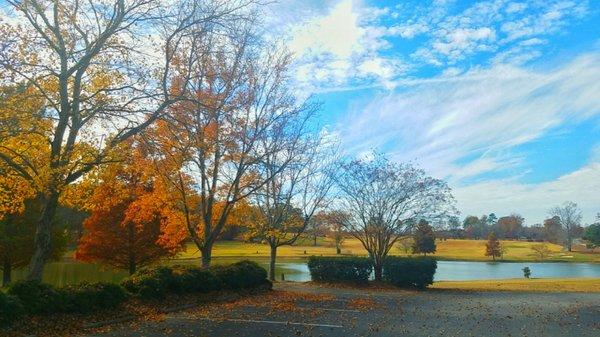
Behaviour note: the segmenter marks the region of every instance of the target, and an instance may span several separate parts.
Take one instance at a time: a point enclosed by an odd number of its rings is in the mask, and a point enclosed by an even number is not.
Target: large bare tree
[[[383,264],[386,257],[396,241],[411,232],[412,224],[416,223],[421,219],[436,219],[450,215],[455,212],[453,196],[450,189],[444,181],[428,177],[423,170],[416,168],[410,164],[400,164],[389,161],[384,155],[374,153],[372,159],[358,159],[342,164],[335,179],[341,193],[340,204],[341,208],[347,216],[343,220],[343,224],[349,233],[358,239],[367,251],[373,262],[376,280],[381,280]]]
[[[559,222],[562,227],[565,241],[564,242],[565,246],[569,252],[571,252],[574,233],[576,229],[581,223],[582,215],[581,211],[576,203],[572,202],[565,202],[563,205],[552,208],[549,212],[550,216],[559,221]]]
[[[265,185],[282,167],[266,175],[259,172],[261,166],[269,157],[281,154],[289,148],[289,131],[300,116],[311,115],[316,108],[314,104],[297,101],[288,86],[287,74],[290,61],[290,55],[256,38],[251,25],[241,24],[226,35],[198,42],[212,51],[198,56],[197,68],[185,101],[173,106],[170,114],[161,121],[148,137],[157,150],[157,168],[176,191],[191,239],[200,250],[203,268],[211,264],[212,249],[236,205]]]
[[[35,252],[30,263],[29,278],[40,279],[50,251],[52,225],[59,199],[68,185],[77,181],[98,165],[114,159],[113,150],[126,140],[137,134],[166,112],[170,106],[183,98],[197,66],[195,54],[202,52],[196,42],[201,36],[222,34],[230,23],[238,21],[242,12],[252,1],[224,1],[182,0],[166,1],[148,0],[60,0],[6,0],[8,17],[1,27],[0,60],[4,81],[20,82],[44,100],[44,107],[37,117],[49,120],[51,124],[48,140],[50,147],[45,171],[34,170],[29,158],[14,148],[4,148],[0,153],[0,160],[17,173],[30,181],[44,181],[38,192],[44,197],[43,212],[37,227]],[[172,91],[174,81],[183,90]]]

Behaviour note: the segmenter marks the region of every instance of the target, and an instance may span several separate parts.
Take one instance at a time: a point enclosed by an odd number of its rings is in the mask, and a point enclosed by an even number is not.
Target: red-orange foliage
[[[75,255],[76,259],[91,262],[98,262],[134,272],[138,267],[150,264],[163,257],[172,256],[182,249],[182,243],[186,236],[185,229],[181,225],[182,221],[181,214],[174,209],[169,201],[168,194],[164,186],[145,171],[149,165],[135,149],[128,149],[136,154],[123,165],[110,165],[100,176],[101,181],[94,190],[89,203],[91,215],[83,224],[86,232],[80,241]]]

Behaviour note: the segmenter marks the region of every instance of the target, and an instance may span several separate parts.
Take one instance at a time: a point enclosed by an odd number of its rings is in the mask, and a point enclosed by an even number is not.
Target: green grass
[[[535,292],[600,292],[600,278],[561,278],[559,279],[516,279],[494,280],[468,281],[443,281],[434,283],[430,288],[437,289],[476,291],[519,291],[526,292],[530,291]]]
[[[488,261],[492,259],[484,256],[485,248],[485,240],[449,240],[443,241],[437,240],[437,251],[434,256],[442,260]],[[336,256],[334,244],[330,238],[318,238],[317,246],[313,246],[311,240],[305,239],[292,246],[279,247],[277,257],[290,259],[305,258],[311,255]],[[212,257],[232,257],[245,258],[268,257],[270,253],[269,247],[265,244],[249,243],[234,241],[222,241],[215,244]],[[507,252],[501,261],[519,262],[524,261],[540,261],[531,248],[539,243],[520,241],[501,241]],[[600,253],[576,252],[563,252],[561,246],[553,244],[547,244],[552,253],[543,261],[552,262],[600,262]],[[349,237],[342,245],[342,255],[366,255],[366,252],[358,240]],[[178,258],[188,259],[201,257],[198,250],[193,244],[188,244],[184,253],[179,254]],[[405,255],[400,248],[393,248],[390,253],[394,255]]]

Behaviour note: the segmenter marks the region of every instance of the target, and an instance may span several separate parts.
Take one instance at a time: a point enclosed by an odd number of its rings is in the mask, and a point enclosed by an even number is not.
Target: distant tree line
[[[549,210],[548,217],[543,222],[528,226],[524,225],[525,219],[520,215],[516,213],[500,217],[493,213],[479,217],[472,215],[466,216],[462,221],[457,217],[452,217],[436,231],[436,236],[440,238],[471,239],[487,239],[492,232],[496,238],[503,240],[521,240],[539,242],[549,242],[563,245],[569,252],[575,239],[584,239],[589,248],[594,248],[595,231],[600,227],[600,214],[595,223],[585,227],[581,223],[582,219],[581,212],[576,203],[567,202]]]

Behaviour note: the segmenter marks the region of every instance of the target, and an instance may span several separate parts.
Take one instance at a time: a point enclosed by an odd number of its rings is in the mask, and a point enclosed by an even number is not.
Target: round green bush
[[[50,285],[42,283],[36,280],[30,280],[26,281],[17,281],[8,288],[7,294],[17,297],[20,300],[24,307],[26,312],[32,314],[40,314],[60,312],[65,312],[68,304],[68,295],[64,290],[57,289]]]
[[[4,327],[9,325],[13,322],[22,316],[26,312],[23,305],[19,298],[13,295],[8,295],[0,291],[0,327]]]
[[[215,266],[211,268],[212,272],[221,280],[225,288],[236,290],[253,288],[267,284],[267,271],[254,261],[244,260],[233,264],[225,266]]]
[[[174,287],[174,277],[172,268],[160,266],[162,267],[146,268],[142,269],[123,281],[121,284],[127,291],[143,299],[163,299],[168,292]]]
[[[211,271],[202,269],[197,267],[187,266],[173,266],[173,282],[171,291],[178,293],[207,293],[221,289],[222,285],[220,279],[214,275]]]

